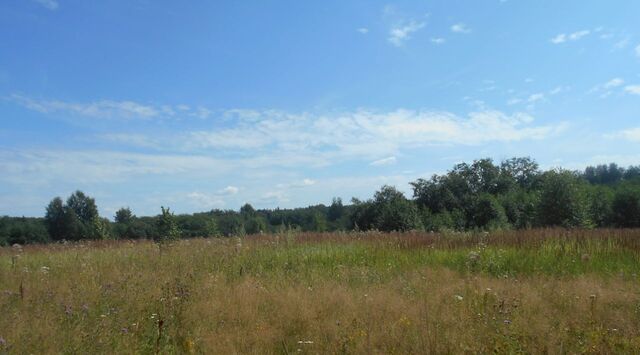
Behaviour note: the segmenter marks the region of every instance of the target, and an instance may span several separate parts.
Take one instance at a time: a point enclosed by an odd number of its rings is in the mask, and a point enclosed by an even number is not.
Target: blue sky
[[[130,206],[137,215],[157,214],[161,204],[181,213],[238,207],[247,201],[257,207],[293,207],[330,202],[333,196],[368,198],[383,184],[395,185],[410,196],[409,181],[447,171],[455,163],[489,156],[498,160],[515,156],[532,156],[545,168],[560,166],[577,170],[587,165],[615,161],[623,165],[640,164],[640,3],[636,1],[528,1],[524,0],[412,1],[151,1],[24,0],[0,2],[0,215],[41,216],[48,201],[79,189],[96,198],[102,216],[111,217],[120,206]]]

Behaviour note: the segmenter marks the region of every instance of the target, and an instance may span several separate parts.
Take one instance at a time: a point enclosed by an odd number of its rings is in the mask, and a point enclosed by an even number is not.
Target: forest
[[[352,199],[348,204],[335,197],[329,207],[323,204],[293,209],[256,209],[247,203],[238,211],[217,209],[200,213],[175,215],[169,208],[161,207],[158,216],[137,216],[127,207],[119,208],[112,220],[100,216],[94,199],[78,190],[65,200],[57,196],[46,206],[44,218],[0,216],[0,246],[68,241],[110,239],[147,239],[160,240],[199,237],[217,237],[275,233],[290,230],[308,232],[353,231],[423,231],[506,230],[554,227],[575,228],[640,228],[640,166],[621,167],[614,163],[588,167],[582,171],[572,171],[558,168],[542,171],[536,161],[528,157],[515,157],[497,163],[488,158],[458,164],[446,173],[410,182],[414,194],[409,198],[393,186],[383,186],[368,200]]]

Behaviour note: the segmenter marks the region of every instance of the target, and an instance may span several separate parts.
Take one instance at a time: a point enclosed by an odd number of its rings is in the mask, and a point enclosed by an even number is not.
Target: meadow
[[[144,241],[90,241],[75,243],[0,248],[0,354],[45,353],[167,353],[247,354],[342,353],[348,354],[473,353],[637,353],[640,346],[640,230],[586,230],[540,229],[534,230],[467,233],[381,232],[319,233],[284,232],[277,234],[227,238],[196,238],[167,243]]]

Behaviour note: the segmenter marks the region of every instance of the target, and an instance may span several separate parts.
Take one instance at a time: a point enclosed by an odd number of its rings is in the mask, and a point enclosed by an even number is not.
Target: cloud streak
[[[418,22],[413,20],[406,24],[398,26],[392,27],[389,31],[388,41],[392,44],[397,47],[403,46],[405,42],[411,38],[411,34],[418,31],[426,26],[426,22]]]
[[[33,1],[46,8],[50,10],[56,10],[59,6],[58,2],[54,0],[33,0]]]
[[[561,44],[570,41],[577,41],[584,37],[589,35],[592,32],[589,30],[580,30],[582,31],[578,31],[571,33],[567,34],[565,33],[561,33],[557,35],[550,40],[552,44]]]
[[[27,109],[44,114],[61,114],[94,119],[122,119],[126,120],[135,119],[148,120],[152,119],[178,117],[184,116],[205,119],[214,113],[206,108],[200,107],[192,108],[185,105],[158,105],[144,104],[129,100],[118,101],[112,100],[101,100],[84,103],[59,100],[51,100],[37,99],[17,94],[13,94],[6,98],[6,99],[19,105]]]

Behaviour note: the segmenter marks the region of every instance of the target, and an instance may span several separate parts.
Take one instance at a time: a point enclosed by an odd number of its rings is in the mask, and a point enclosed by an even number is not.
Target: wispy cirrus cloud
[[[173,106],[171,105],[161,105],[145,104],[130,100],[102,100],[87,102],[76,102],[53,99],[38,99],[18,94],[12,94],[4,99],[15,103],[27,109],[45,114],[54,114],[58,113],[73,116],[97,119],[139,119],[146,120],[159,118],[182,117],[194,117],[202,119],[208,118],[213,112],[203,107],[192,107],[182,104]]]
[[[630,128],[611,133],[605,135],[606,138],[613,139],[623,139],[632,142],[639,142],[640,144],[640,127],[633,127],[635,128]]]
[[[404,43],[410,39],[412,34],[418,31],[426,26],[426,22],[420,22],[412,20],[407,23],[392,27],[389,31],[388,41],[396,47],[400,47],[404,45]]]
[[[596,85],[587,92],[589,94],[599,94],[600,98],[606,98],[610,96],[616,89],[624,85],[625,81],[623,78],[616,77],[604,83]]]
[[[53,0],[33,0],[33,1],[46,8],[50,10],[55,10],[59,7],[59,3],[57,1]]]
[[[581,39],[582,38],[591,34],[591,30],[581,30],[571,33],[561,33],[557,35],[550,40],[551,43],[556,44],[561,44],[570,41],[576,41]]]
[[[39,150],[4,152],[0,155],[0,175],[15,182],[65,180],[82,182],[93,181],[103,182],[122,181],[139,176],[220,176],[232,171],[249,172],[286,167],[324,167],[347,161],[358,161],[375,166],[394,162],[398,153],[430,146],[471,146],[497,142],[510,142],[545,139],[560,133],[566,128],[566,123],[536,125],[532,116],[523,113],[507,114],[500,111],[485,110],[471,113],[463,117],[444,111],[414,110],[399,109],[385,112],[362,110],[339,113],[295,113],[273,110],[235,110],[231,113],[223,112],[222,116],[233,115],[234,121],[218,120],[210,130],[187,130],[160,137],[143,133],[113,133],[100,136],[106,140],[150,149],[148,154],[94,150],[73,151]],[[235,188],[229,187],[226,192],[232,194]]]
[[[374,166],[380,166],[391,165],[396,163],[397,159],[395,156],[390,156],[392,157],[388,157],[376,160],[371,162],[369,165]]]
[[[447,112],[431,111],[399,110],[384,112],[360,110],[336,114],[313,114],[309,113],[293,114],[275,111],[264,112],[260,121],[252,118],[245,122],[241,118],[234,126],[208,131],[191,132],[187,140],[193,148],[208,149],[236,149],[240,151],[265,151],[322,153],[337,159],[350,159],[356,157],[372,157],[376,159],[395,154],[401,147],[415,147],[436,144],[465,145],[475,145],[493,141],[515,141],[531,139],[542,139],[557,132],[562,128],[562,124],[539,126],[532,125],[533,120],[531,116],[520,113],[509,115],[499,111],[488,111],[472,112],[465,118]],[[542,99],[534,95],[529,99],[536,101]]]

